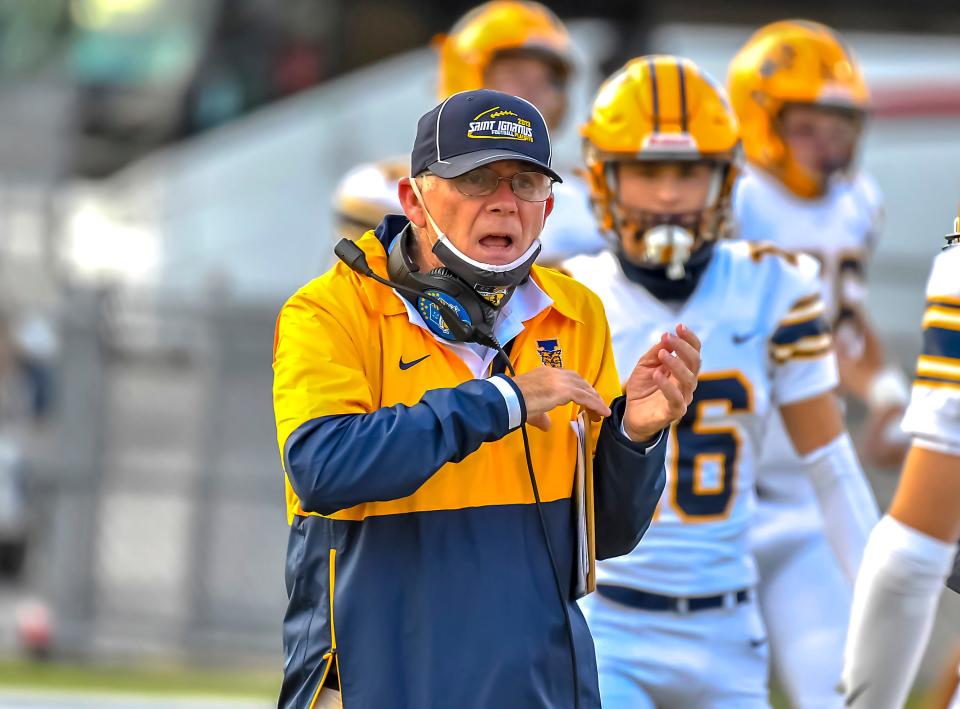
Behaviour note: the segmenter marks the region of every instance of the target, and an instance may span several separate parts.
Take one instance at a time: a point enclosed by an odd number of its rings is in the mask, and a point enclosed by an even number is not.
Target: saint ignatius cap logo
[[[483,89],[455,94],[420,118],[411,158],[411,175],[416,176],[427,171],[445,178],[456,177],[476,168],[496,161],[515,160],[526,163],[548,175],[556,181],[562,181],[551,165],[552,154],[549,132],[542,116],[533,104],[521,98],[501,92]]]
[[[478,114],[470,123],[467,137],[473,139],[507,139],[534,142],[532,122],[520,117],[512,111],[501,110],[498,106]]]

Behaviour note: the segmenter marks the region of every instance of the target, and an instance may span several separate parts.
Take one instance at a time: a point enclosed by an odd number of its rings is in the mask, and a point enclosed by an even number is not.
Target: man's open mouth
[[[513,239],[511,236],[502,234],[493,234],[482,237],[480,240],[480,244],[486,247],[495,248],[508,248],[512,245]]]

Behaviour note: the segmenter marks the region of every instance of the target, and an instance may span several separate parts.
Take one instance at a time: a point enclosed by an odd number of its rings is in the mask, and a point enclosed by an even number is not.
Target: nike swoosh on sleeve
[[[734,345],[739,345],[743,344],[752,339],[756,337],[761,333],[757,332],[749,332],[751,333],[739,334],[733,334],[731,338]]]

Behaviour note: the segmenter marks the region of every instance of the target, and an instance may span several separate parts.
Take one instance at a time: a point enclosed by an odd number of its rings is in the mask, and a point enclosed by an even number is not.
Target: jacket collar
[[[367,232],[355,243],[364,253],[371,269],[382,278],[389,279],[387,267],[387,248],[395,236],[406,227],[408,220],[402,215],[386,215],[376,229]],[[360,276],[361,287],[374,309],[388,316],[407,312],[404,305],[391,288],[366,277]]]

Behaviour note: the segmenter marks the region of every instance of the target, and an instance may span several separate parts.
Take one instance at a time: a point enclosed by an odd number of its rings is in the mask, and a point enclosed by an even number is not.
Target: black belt
[[[626,606],[649,611],[668,611],[678,613],[687,613],[716,608],[731,607],[747,602],[750,598],[749,588],[711,596],[681,597],[662,595],[625,587],[609,585],[597,585],[596,592],[606,598]]]

